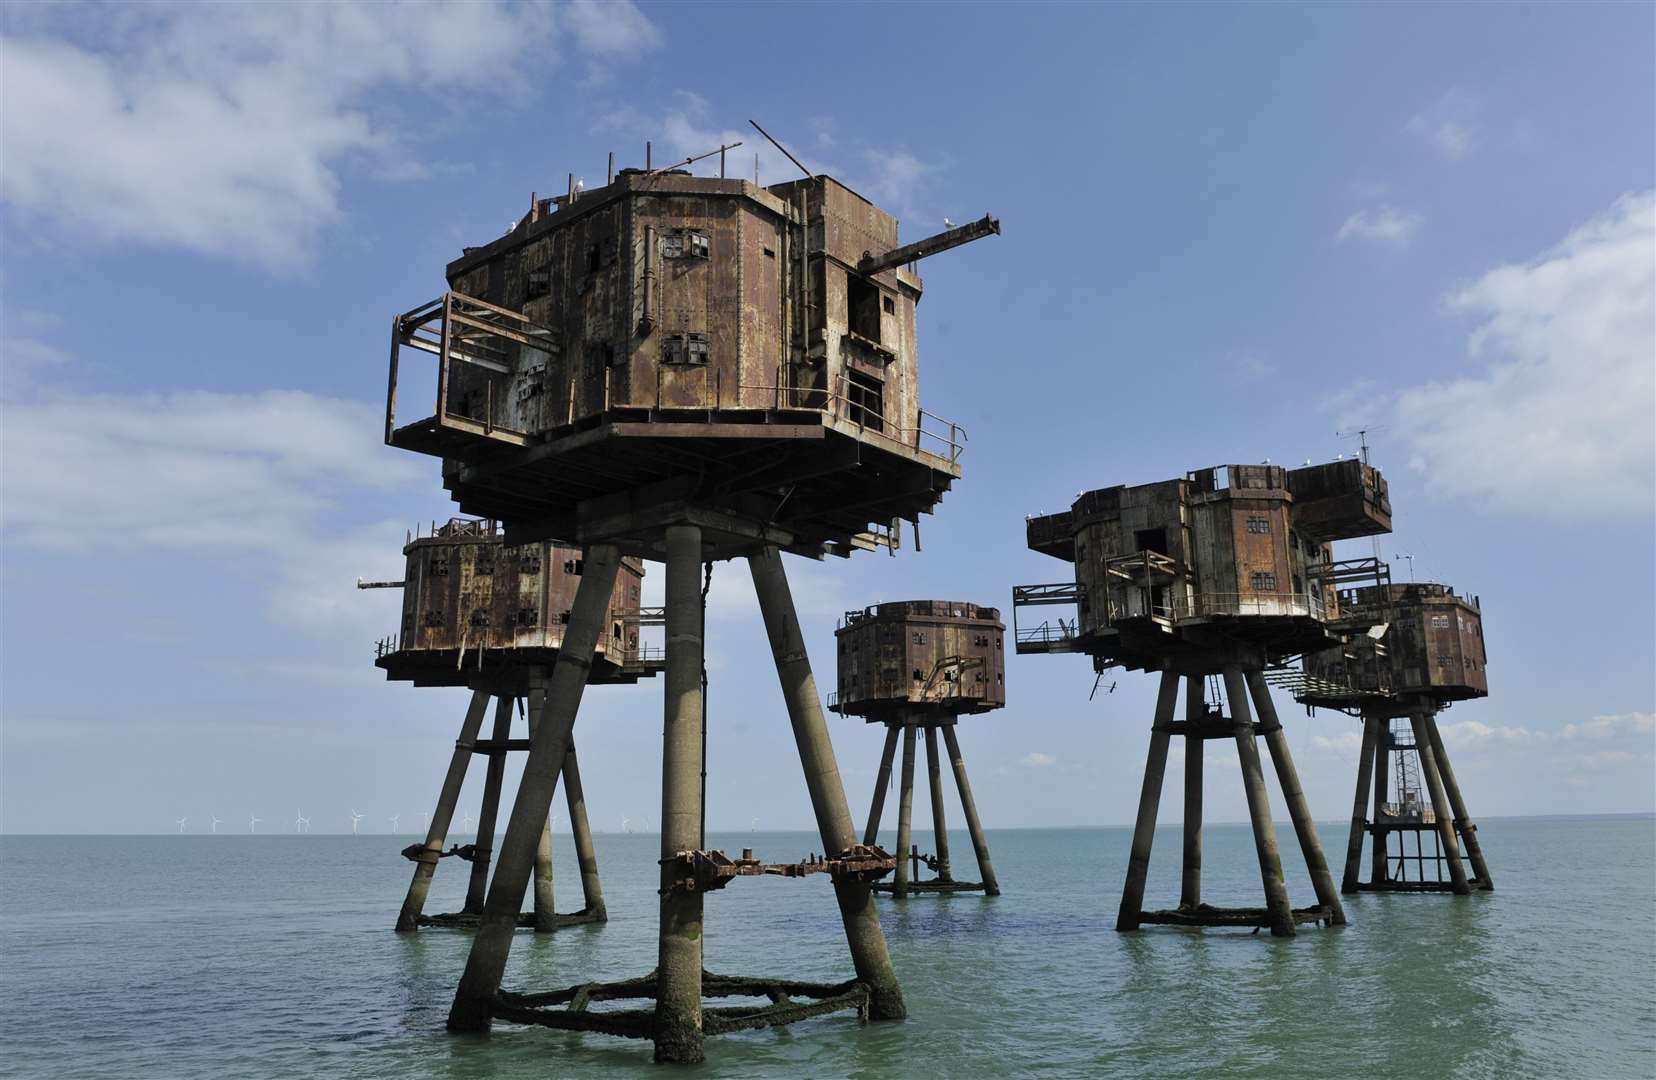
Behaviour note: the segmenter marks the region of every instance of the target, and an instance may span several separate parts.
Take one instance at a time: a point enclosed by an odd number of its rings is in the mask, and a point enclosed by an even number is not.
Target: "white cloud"
[[[1437,101],[1411,118],[1405,126],[1405,132],[1429,143],[1443,155],[1452,159],[1464,156],[1474,145],[1472,125],[1478,111],[1478,104],[1472,96],[1460,89],[1452,89]]]
[[[1041,768],[1053,766],[1057,763],[1057,758],[1045,753],[1032,751],[1019,760],[1021,764],[1030,767]]]
[[[1384,243],[1399,247],[1407,246],[1422,222],[1420,215],[1399,210],[1387,204],[1382,204],[1375,208],[1360,210],[1350,215],[1341,226],[1334,237],[1337,243],[1353,238]]]
[[[1429,491],[1446,500],[1470,500],[1501,508],[1565,515],[1588,513],[1648,515],[1656,496],[1656,198],[1656,192],[1628,195],[1531,261],[1500,266],[1447,295],[1447,310],[1479,319],[1468,340],[1469,356],[1486,364],[1478,374],[1429,383],[1402,391],[1394,400],[1393,424],[1411,449],[1410,467],[1421,473]]]
[[[1648,736],[1656,732],[1656,714],[1645,712],[1634,712],[1622,714],[1597,716],[1585,722],[1567,724],[1560,734],[1560,738],[1567,740],[1587,739],[1596,740],[1642,735]]]
[[[571,0],[562,10],[563,22],[583,50],[600,54],[631,54],[655,48],[661,43],[662,34],[629,0]]]
[[[540,6],[433,1],[396,4],[143,5],[113,8],[67,8],[9,21],[15,32],[0,39],[0,136],[7,152],[0,197],[21,211],[93,237],[168,245],[280,268],[304,263],[322,231],[340,222],[340,169],[356,161],[383,178],[418,178],[430,168],[403,132],[416,126],[384,100],[383,91],[522,95],[529,85],[527,73],[554,60],[555,9]],[[575,4],[562,10],[566,28],[578,47],[607,56],[647,47],[657,39],[652,25],[629,3]]]
[[[411,491],[426,474],[411,457],[387,450],[378,441],[382,413],[370,405],[287,390],[240,395],[196,392],[128,396],[63,394],[7,403],[0,439],[5,497],[0,520],[8,550],[30,549],[54,553],[89,554],[117,547],[128,552],[151,549],[190,553],[265,582],[274,614],[307,630],[347,628],[358,640],[389,629],[382,604],[364,599],[352,588],[357,575],[400,577],[404,522],[371,520],[347,511],[353,501]]]

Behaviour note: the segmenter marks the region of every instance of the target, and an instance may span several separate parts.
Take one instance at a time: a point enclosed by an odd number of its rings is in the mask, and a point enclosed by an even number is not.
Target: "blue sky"
[[[1396,529],[1383,554],[1413,553],[1415,574],[1483,596],[1492,696],[1447,713],[1444,729],[1475,815],[1656,810],[1656,558],[1656,51],[1650,5],[564,6],[5,7],[0,85],[0,339],[3,391],[0,828],[11,831],[167,832],[176,818],[285,829],[302,808],[318,832],[409,823],[431,806],[465,694],[386,684],[371,664],[373,639],[395,627],[398,596],[354,590],[356,576],[397,577],[404,529],[449,514],[434,462],[379,445],[389,316],[439,294],[445,261],[494,235],[570,172],[601,183],[607,151],[638,165],[648,138],[660,163],[740,137],[743,172],[753,169],[750,118],[902,219],[905,240],[991,210],[1005,234],[928,262],[920,331],[924,405],[970,431],[965,479],[922,527],[924,551],[791,568],[820,685],[832,684],[832,626],[840,610],[889,599],[949,596],[1009,608],[1012,584],[1062,579],[1067,566],[1024,550],[1023,515],[1063,508],[1082,489],[1163,479],[1218,462],[1325,460],[1355,447],[1334,432],[1366,423],[1392,487]],[[990,826],[1125,823],[1135,807],[1154,680],[1125,674],[1094,701],[1084,658],[1009,657],[1009,708],[964,723],[960,739]],[[808,827],[808,806],[744,566],[717,567],[711,614],[711,827]],[[660,684],[592,691],[577,730],[596,827],[658,816]],[[1315,812],[1343,819],[1354,780],[1357,724],[1279,701]],[[865,811],[881,733],[835,719],[836,746],[856,815]],[[1232,752],[1210,746],[1209,817],[1244,819]],[[758,163],[766,183],[792,174],[768,151]]]

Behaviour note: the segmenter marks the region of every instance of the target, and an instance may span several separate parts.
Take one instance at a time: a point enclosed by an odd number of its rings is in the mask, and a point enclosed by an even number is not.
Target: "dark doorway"
[[[848,419],[864,427],[883,432],[883,383],[873,377],[854,370],[847,369],[847,389]]]

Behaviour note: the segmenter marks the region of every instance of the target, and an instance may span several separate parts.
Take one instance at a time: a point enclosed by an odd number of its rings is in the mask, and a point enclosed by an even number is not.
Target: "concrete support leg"
[[[475,741],[487,708],[489,694],[479,691],[474,692],[441,789],[436,807],[430,819],[426,840],[415,867],[412,879],[395,927],[398,932],[415,931],[429,890],[431,878],[443,847],[472,754]]]
[[[1271,814],[1268,795],[1253,727],[1246,681],[1240,666],[1229,665],[1223,671],[1226,694],[1231,709],[1242,774],[1258,856],[1272,936],[1293,936],[1296,932],[1283,874],[1279,849]]]
[[[480,809],[475,845],[476,853],[472,863],[466,899],[462,911],[469,914],[479,914],[483,909],[495,837],[499,803],[506,763],[504,749],[489,755],[486,771],[485,787]],[[491,740],[501,744],[510,737],[513,701],[508,695],[497,699]]]
[[[863,843],[867,845],[875,845],[883,811],[883,807],[890,780],[895,751],[899,734],[898,726],[888,724],[881,762],[877,774],[870,811],[864,831]]]
[[[584,912],[600,921],[608,921],[592,836],[587,814],[575,747],[572,742],[563,761],[562,778],[568,807],[573,840],[578,862],[583,892]]]
[[[998,896],[1000,891],[979,817],[956,735],[955,726],[951,724],[942,726],[942,733],[952,765],[955,780],[969,834],[973,844],[985,895]]]
[[[547,933],[557,930],[550,818],[549,814],[543,819],[541,832],[537,840],[532,878],[533,895],[534,929],[536,933]],[[528,727],[531,741],[543,722],[546,699],[544,683],[532,683],[528,697]]]
[[[903,735],[899,798],[899,818],[893,895],[899,899],[907,899],[911,864],[913,798],[916,726],[905,721],[902,726]]]
[[[1365,716],[1362,743],[1359,758],[1357,783],[1341,888],[1342,894],[1356,894],[1359,890],[1359,873],[1366,823],[1365,813],[1373,777],[1375,753],[1383,720]]]
[[[539,836],[545,825],[599,636],[608,630],[608,610],[621,555],[615,545],[589,545],[584,553],[584,569],[558,656],[547,685],[543,722],[531,741],[523,776],[509,819],[476,936],[447,1021],[450,1031],[486,1031],[490,1024],[490,1009],[501,982],[531,871]]]
[[[677,524],[666,529],[666,655],[661,833],[661,887],[655,1025],[655,1059],[659,1062],[692,1063],[704,1061],[702,1017],[703,925],[703,893],[672,885],[671,864],[678,853],[701,847],[703,809],[701,798],[703,621],[701,608],[702,534],[698,526]]]
[[[941,775],[937,725],[927,725],[925,729],[928,781],[931,797],[934,832],[934,845],[937,862],[936,876],[939,881],[953,881],[950,863],[944,793]]]
[[[1180,909],[1194,911],[1201,903],[1202,824],[1203,813],[1204,744],[1202,739],[1187,737],[1185,741],[1184,782],[1183,857]],[[1198,724],[1205,714],[1205,690],[1203,676],[1193,675],[1186,678],[1186,723],[1192,726]]]
[[[825,853],[837,853],[854,846],[857,840],[818,693],[778,548],[767,546],[748,560],[788,710]],[[834,886],[857,978],[870,988],[869,1016],[874,1020],[902,1019],[907,1013],[892,965],[869,883],[839,878]]]
[[[1377,721],[1377,739],[1374,751],[1374,786],[1371,821],[1378,827],[1387,801],[1390,778],[1390,760],[1392,743],[1390,718],[1382,718]],[[1382,885],[1389,880],[1388,833],[1378,828],[1374,828],[1371,858],[1371,885]]]
[[[1133,838],[1125,887],[1118,914],[1116,929],[1122,933],[1139,929],[1145,887],[1165,769],[1174,711],[1178,694],[1178,674],[1164,670],[1161,677],[1150,744]]]
[[[1443,854],[1447,861],[1453,893],[1466,896],[1471,891],[1452,817],[1427,726],[1431,716],[1426,710],[1417,710],[1410,715],[1420,767],[1428,789]]]
[[[1454,774],[1436,720],[1436,713],[1426,716],[1426,724],[1439,773],[1454,815],[1454,826],[1473,869],[1473,885],[1481,891],[1492,891],[1493,883],[1477,835],[1477,827],[1470,819],[1462,793]]]
[[[1249,671],[1246,679],[1290,816],[1319,904],[1330,911],[1330,925],[1346,926],[1347,920],[1292,756],[1288,740],[1276,712],[1262,671]]]

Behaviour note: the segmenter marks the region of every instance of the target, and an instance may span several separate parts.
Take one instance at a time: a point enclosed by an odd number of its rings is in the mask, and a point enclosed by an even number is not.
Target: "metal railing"
[[[505,391],[509,377],[518,371],[525,348],[548,356],[558,347],[556,331],[527,320],[522,314],[455,292],[446,292],[438,298],[393,318],[385,423],[385,441],[390,444],[396,431],[396,404],[402,349],[410,348],[435,355],[438,365],[436,397],[432,418],[440,425],[513,442],[523,442],[529,433],[505,422],[502,416],[510,404]],[[451,384],[456,362],[466,365],[481,387],[474,386],[461,398],[461,410],[450,408]],[[474,396],[481,389],[482,401]]]

